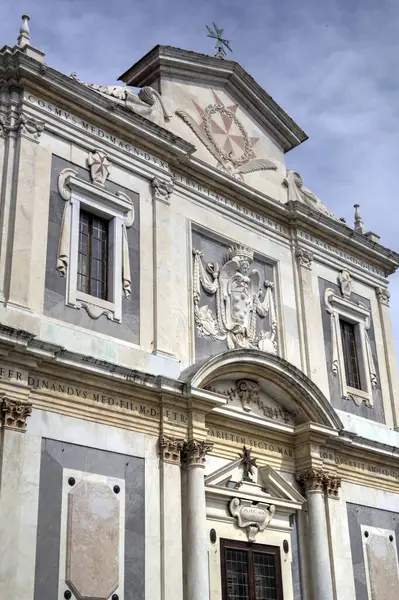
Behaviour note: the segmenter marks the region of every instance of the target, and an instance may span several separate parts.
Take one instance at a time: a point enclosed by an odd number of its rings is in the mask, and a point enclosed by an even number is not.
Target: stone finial
[[[183,463],[187,466],[198,466],[203,467],[205,466],[206,454],[212,451],[213,443],[208,442],[204,441],[198,441],[193,439],[189,441],[184,443],[183,450]]]
[[[180,462],[181,451],[183,450],[184,443],[184,439],[177,439],[172,437],[166,436],[161,436],[159,439],[159,444],[160,454],[161,460],[175,464],[179,464]]]
[[[30,34],[29,23],[30,17],[27,15],[22,15],[22,23],[20,28],[19,35],[17,41],[18,46],[22,48],[27,45],[30,45]]]
[[[26,432],[27,422],[27,418],[32,414],[32,405],[29,403],[3,397],[2,401],[0,405],[1,411],[1,417],[4,429],[11,429],[22,432]]]
[[[354,219],[354,230],[359,233],[364,234],[365,230],[364,223],[359,211],[360,206],[359,204],[355,204],[354,206],[355,210]]]

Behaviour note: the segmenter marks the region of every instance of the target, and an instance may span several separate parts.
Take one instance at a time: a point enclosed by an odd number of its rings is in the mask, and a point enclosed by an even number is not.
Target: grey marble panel
[[[320,278],[319,281],[319,290],[321,303],[321,307],[327,366],[331,399],[332,404],[335,408],[378,422],[385,423],[385,416],[381,388],[379,382],[372,392],[373,398],[373,407],[366,406],[364,401],[359,408],[352,400],[346,400],[341,397],[339,381],[338,377],[333,374],[331,369],[332,359],[332,341],[330,316],[325,309],[324,300],[324,293],[327,288],[332,288],[337,295],[341,295],[338,285]],[[369,331],[368,332],[372,354],[377,373],[378,383],[380,380],[373,322],[372,317]],[[356,303],[361,302],[370,310],[370,301],[363,297],[353,293],[350,299]]]
[[[145,518],[144,459],[47,439],[43,439],[40,477],[38,522],[34,600],[54,600],[57,596],[59,575],[60,531],[62,480],[63,468],[73,469],[118,478],[125,480],[125,562],[124,600],[144,600],[145,593]]]
[[[192,248],[203,251],[203,259],[204,263],[215,261],[221,264],[227,255],[229,246],[236,243],[242,243],[238,240],[230,240],[222,239],[208,230],[204,230],[197,225],[192,231]],[[195,356],[196,362],[218,354],[228,350],[226,341],[214,340],[207,337],[203,337],[199,336],[196,328],[195,333]],[[259,272],[263,281],[275,281],[273,262],[268,263],[255,254],[254,259],[251,265],[251,269],[257,269]],[[216,308],[215,295],[207,294],[202,288],[200,306],[207,304],[214,314],[216,314]],[[262,319],[257,315],[257,324],[258,328],[264,327],[268,330],[269,324],[268,316]]]
[[[62,219],[65,203],[58,192],[57,181],[60,171],[67,167],[77,170],[79,178],[90,182],[89,171],[61,158],[54,155],[52,161],[51,176],[46,268],[44,308],[44,314],[63,321],[88,329],[137,344],[139,343],[139,319],[140,275],[139,249],[140,239],[139,225],[140,221],[140,207],[138,194],[107,180],[105,190],[115,193],[119,190],[125,192],[132,200],[134,204],[136,217],[132,227],[127,230],[132,281],[132,292],[129,298],[122,297],[122,323],[117,323],[108,319],[104,314],[97,319],[92,319],[84,309],[75,309],[65,305],[66,285],[66,278],[61,278],[56,269],[57,252]]]
[[[355,504],[347,503],[347,511],[351,550],[355,582],[356,600],[369,600],[366,582],[366,575],[362,539],[361,525],[391,530],[395,531],[396,542],[398,555],[399,555],[399,513],[397,513]]]

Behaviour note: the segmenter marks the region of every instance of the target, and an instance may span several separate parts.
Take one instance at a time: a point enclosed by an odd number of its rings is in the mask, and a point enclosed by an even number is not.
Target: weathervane
[[[213,23],[213,29],[208,26],[206,26],[209,33],[207,37],[209,37],[217,40],[215,48],[217,49],[216,57],[220,58],[224,58],[226,54],[225,47],[232,52],[230,45],[230,41],[222,38],[223,33],[224,29],[219,29],[215,23]]]

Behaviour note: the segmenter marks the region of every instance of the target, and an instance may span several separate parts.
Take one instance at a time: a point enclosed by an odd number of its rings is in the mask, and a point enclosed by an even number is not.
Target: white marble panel
[[[399,582],[399,574],[395,532],[394,531],[363,525],[361,526],[365,568],[369,600],[397,600],[398,596]]]

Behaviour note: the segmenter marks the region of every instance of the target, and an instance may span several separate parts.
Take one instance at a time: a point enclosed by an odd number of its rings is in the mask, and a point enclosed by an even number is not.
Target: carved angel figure
[[[197,329],[200,335],[211,339],[226,340],[228,349],[241,348],[258,348],[267,352],[276,353],[277,349],[276,335],[277,323],[272,290],[275,285],[271,282],[266,281],[261,285],[259,271],[254,269],[250,271],[250,265],[253,260],[253,251],[244,246],[236,245],[229,248],[229,255],[220,268],[216,262],[210,262],[205,266],[202,261],[202,252],[194,249],[194,312]],[[201,287],[209,294],[216,294],[216,317],[207,305],[200,307],[201,293]],[[269,316],[270,329],[266,331],[262,330],[257,335],[257,315],[261,317]]]

